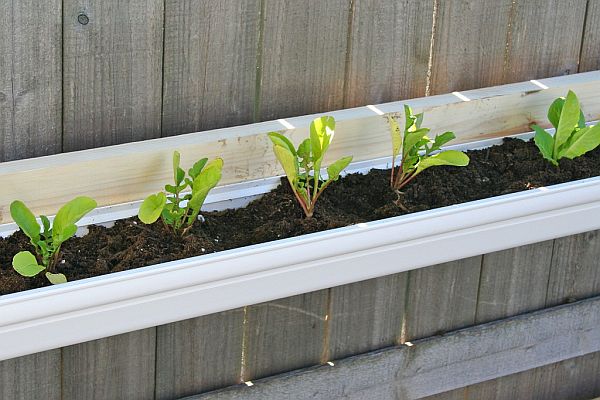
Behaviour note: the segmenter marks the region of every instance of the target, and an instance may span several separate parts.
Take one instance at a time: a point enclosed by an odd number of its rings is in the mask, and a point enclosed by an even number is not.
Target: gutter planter
[[[105,275],[0,297],[0,360],[6,359],[284,297],[373,278],[545,240],[600,229],[600,177],[597,177],[406,215]],[[0,164],[0,198],[0,236],[16,230],[7,211],[10,201],[22,198],[35,214],[52,213],[75,193],[94,197],[102,206],[82,220],[82,224],[105,223],[136,214],[140,199],[160,188],[169,174],[170,153],[178,148],[185,160],[221,156],[225,159],[224,185],[211,192],[204,209],[236,208],[278,185],[280,172],[265,134],[270,131],[291,129],[287,134],[298,144],[314,115],[169,138]],[[478,149],[499,143],[504,136],[528,131],[531,121],[548,127],[545,113],[552,100],[572,89],[579,94],[588,121],[600,118],[600,71],[406,101],[418,112],[425,111],[427,124],[434,131],[455,130],[459,144],[448,149]],[[404,101],[328,113],[338,120],[337,135],[330,154],[332,160],[343,154],[354,154],[357,161],[349,167],[348,173],[386,166],[390,149],[389,131],[381,114],[401,111]]]

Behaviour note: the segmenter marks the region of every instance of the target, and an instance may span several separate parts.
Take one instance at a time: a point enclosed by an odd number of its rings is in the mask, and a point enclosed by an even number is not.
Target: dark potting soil
[[[195,224],[190,234],[182,239],[175,238],[159,223],[144,225],[135,218],[117,221],[114,227],[90,226],[88,234],[80,238],[73,238],[63,244],[60,263],[56,269],[71,280],[75,280],[243,246],[265,242],[429,209],[600,175],[600,148],[575,160],[562,160],[557,169],[541,157],[534,143],[509,138],[501,145],[482,150],[468,152],[471,159],[469,167],[436,167],[426,170],[407,186],[399,197],[389,186],[389,170],[373,170],[366,175],[351,174],[332,184],[319,199],[313,219],[305,219],[286,180],[276,189],[241,209],[204,213],[205,222]],[[49,285],[43,274],[33,278],[20,277],[11,267],[13,255],[22,250],[31,250],[28,238],[19,231],[8,238],[0,240],[0,295]]]

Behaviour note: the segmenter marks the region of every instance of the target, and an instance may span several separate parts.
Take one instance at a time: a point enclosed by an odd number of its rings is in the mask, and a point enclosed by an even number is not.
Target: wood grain
[[[307,0],[300,2],[292,0],[265,0],[264,33],[260,66],[261,70],[261,89],[259,101],[259,120],[268,120],[319,112],[326,112],[343,107],[343,90],[350,4],[350,0]]]
[[[321,290],[247,307],[244,354],[243,379],[247,381],[268,376],[298,368],[320,364],[327,327],[328,290]]]
[[[529,79],[537,79],[568,74],[577,72],[586,8],[586,0],[529,0],[514,2],[514,8],[512,12],[508,34],[507,52],[503,74],[502,83],[514,82]]]
[[[475,318],[479,279],[482,260],[481,255],[425,268],[409,271],[408,294],[406,309],[406,319],[402,341],[410,341],[431,336],[466,327],[475,324]]]
[[[61,395],[61,349],[57,349],[3,361],[0,361],[0,399],[15,400],[62,400]]]
[[[16,198],[23,200],[37,214],[52,215],[65,202],[84,193],[96,199],[100,205],[116,204],[140,199],[161,189],[171,178],[171,162],[173,149],[181,150],[183,167],[189,167],[193,161],[203,157],[222,157],[225,161],[222,184],[226,184],[278,175],[282,173],[271,149],[272,145],[264,133],[286,129],[278,120],[239,127],[235,127],[72,153],[50,156],[40,159],[20,160],[1,164],[0,173],[0,222],[9,222],[8,204]],[[456,143],[523,132],[527,130],[532,120],[546,126],[547,104],[570,88],[576,91],[584,104],[587,120],[600,119],[600,71],[540,80],[550,88],[544,90],[530,82],[463,92],[471,101],[463,101],[453,95],[432,96],[409,101],[415,112],[426,112],[424,124],[435,133],[450,129],[457,133]],[[331,113],[337,120],[336,137],[326,156],[325,163],[353,153],[355,161],[389,156],[389,128],[384,118],[365,106]],[[308,127],[314,115],[286,119],[294,128],[285,133],[297,144],[308,135]],[[395,102],[376,106],[382,112],[401,112],[404,102]]]
[[[136,0],[125,2],[114,0],[64,0],[64,75],[63,80],[64,100],[64,131],[63,135],[64,151],[70,151],[160,137],[161,125],[162,60],[163,46],[163,0]],[[77,20],[80,14],[86,15],[90,23],[83,25]]]
[[[208,391],[240,383],[244,314],[244,308],[233,310],[169,324],[157,327],[156,399],[172,399]]]
[[[408,273],[402,273],[331,288],[331,302],[328,319],[330,324],[327,359],[337,359],[397,344],[399,340],[404,318],[408,278]]]
[[[489,381],[448,392],[424,398],[423,400],[476,400],[480,399],[501,400],[526,399],[561,399],[566,400],[589,399],[600,394],[600,382],[597,378],[600,371],[600,353],[596,352],[584,356],[578,357]]]
[[[191,0],[165,1],[165,38],[162,134],[166,136],[249,123],[253,121],[254,111],[256,68],[259,34],[260,0],[230,0],[215,2],[203,2]]]
[[[156,332],[155,328],[146,329],[62,348],[63,362],[63,400],[98,399],[148,399],[154,397],[155,361]]]
[[[548,282],[552,260],[553,240],[497,252],[484,255],[477,304],[476,323],[482,323],[544,308],[546,301]]]
[[[413,342],[413,346],[400,346],[336,361],[333,367],[328,365],[295,371],[253,382],[253,387],[238,386],[190,398],[198,400],[231,399],[257,400],[284,399],[306,400],[331,399],[357,400],[368,399],[386,400],[399,399],[417,399],[519,373],[577,357],[590,355],[590,361],[572,363],[563,371],[556,374],[555,388],[561,385],[570,386],[570,379],[576,376],[582,388],[571,387],[577,390],[593,392],[599,383],[593,381],[597,368],[597,359],[591,360],[600,348],[600,298],[595,298],[563,306],[544,310],[466,329],[440,336]],[[542,396],[538,398],[562,398],[559,396]],[[465,398],[480,399],[489,398],[472,396]]]
[[[435,94],[495,85],[503,83],[502,74],[503,70],[508,28],[513,0],[480,0],[476,1],[468,0],[442,1],[438,0],[435,18],[435,24],[433,48],[431,77],[429,89],[431,94]]]
[[[21,1],[3,1],[0,17],[0,162],[61,152],[62,110],[62,88],[61,81],[62,71],[61,0],[53,0],[41,2],[30,0]]]
[[[425,95],[432,25],[433,1],[417,1],[401,2],[390,0],[358,0],[353,2],[354,6],[351,23],[350,44],[349,48],[344,107],[353,107],[417,97]]]
[[[583,35],[583,40],[580,57],[579,70],[581,72],[596,70],[600,69],[600,0],[588,0],[587,3],[588,4],[585,28]]]
[[[586,2],[582,0],[535,0],[531,1],[491,0],[480,1],[463,0],[440,2],[436,17],[430,89],[433,94],[520,81],[527,79],[536,79],[562,75],[576,72],[585,16]]]
[[[555,240],[546,304],[548,306],[559,304],[568,301],[594,296],[600,294],[600,269],[597,262],[600,258],[600,231],[592,231]]]

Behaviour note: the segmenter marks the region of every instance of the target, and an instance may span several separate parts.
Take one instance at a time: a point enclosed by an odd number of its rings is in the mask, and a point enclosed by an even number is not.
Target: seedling
[[[324,157],[334,137],[335,125],[335,119],[329,115],[313,119],[310,126],[310,136],[301,143],[296,149],[291,141],[282,134],[275,132],[268,133],[273,145],[273,151],[283,168],[294,194],[307,218],[312,218],[316,202],[326,188],[339,178],[340,174],[352,160],[351,156],[341,158],[327,167],[327,177],[322,176],[320,171]]]
[[[455,166],[467,166],[470,158],[463,152],[454,150],[446,150],[431,154],[456,137],[452,131],[437,135],[433,141],[428,136],[430,129],[421,127],[423,119],[423,112],[414,116],[410,106],[404,105],[406,124],[402,135],[398,122],[394,116],[388,114],[387,119],[391,129],[392,145],[392,164],[390,180],[390,186],[398,191],[411,181],[420,173],[429,167],[446,165]],[[395,163],[399,155],[401,159],[397,167]]]
[[[22,251],[13,256],[13,269],[22,276],[33,277],[44,271],[47,278],[52,284],[66,283],[67,279],[64,274],[56,273],[55,269],[59,259],[61,245],[75,234],[77,230],[76,223],[85,215],[94,209],[97,205],[96,201],[88,197],[77,197],[61,207],[54,219],[52,225],[45,215],[40,216],[42,227],[37,221],[34,215],[22,201],[15,201],[11,203],[10,208],[11,216],[24,233],[28,236],[35,250],[36,256],[28,251]]]
[[[188,172],[189,177],[185,177],[185,172],[180,166],[180,153],[175,150],[173,157],[174,185],[165,185],[165,191],[150,195],[143,202],[138,213],[139,219],[146,224],[151,224],[161,218],[166,227],[170,229],[175,236],[181,237],[188,233],[194,223],[197,219],[202,206],[208,194],[219,182],[222,174],[223,160],[218,158],[208,163],[208,159],[204,158],[196,162]],[[187,188],[191,189],[191,193],[182,194]]]
[[[548,118],[555,129],[555,136],[551,135],[545,130],[533,123],[532,127],[535,131],[534,141],[541,153],[543,157],[558,167],[558,161],[564,157],[572,159],[584,154],[594,149],[600,145],[600,124],[593,126],[586,126],[584,115],[581,111],[579,100],[574,92],[569,91],[566,98],[562,97],[556,99],[551,105],[548,111]]]

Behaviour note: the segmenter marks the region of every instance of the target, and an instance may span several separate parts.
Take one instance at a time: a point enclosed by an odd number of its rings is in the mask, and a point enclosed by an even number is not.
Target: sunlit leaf
[[[36,258],[31,252],[27,251],[21,251],[14,256],[12,265],[15,271],[21,275],[27,277],[31,277],[35,276],[46,268],[42,266],[38,265],[38,262]]]

